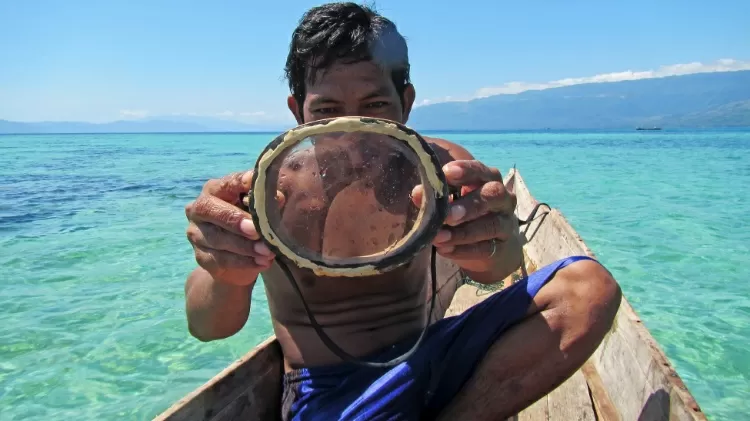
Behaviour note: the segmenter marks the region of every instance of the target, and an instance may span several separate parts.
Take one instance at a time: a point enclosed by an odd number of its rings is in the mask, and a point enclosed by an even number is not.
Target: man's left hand
[[[518,221],[515,216],[516,196],[505,188],[499,169],[489,167],[476,160],[459,160],[447,163],[443,168],[448,184],[461,189],[461,197],[450,204],[448,216],[444,225],[433,241],[439,254],[452,260],[477,282],[492,283],[500,281],[517,268],[520,263],[521,247],[517,237]],[[414,191],[414,203],[421,203],[421,187]]]

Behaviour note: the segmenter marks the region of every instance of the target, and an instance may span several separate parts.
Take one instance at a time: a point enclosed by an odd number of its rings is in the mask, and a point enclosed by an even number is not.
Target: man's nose
[[[349,103],[344,105],[344,112],[346,116],[359,116],[364,115],[360,113],[364,110],[356,103]]]
[[[373,117],[377,117],[377,115],[372,108],[369,107],[365,104],[361,104],[357,102],[348,103],[343,106],[341,110],[344,116],[356,116]]]

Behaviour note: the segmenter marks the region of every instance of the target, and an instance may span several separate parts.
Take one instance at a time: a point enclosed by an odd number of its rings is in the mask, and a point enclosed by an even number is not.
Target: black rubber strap
[[[436,249],[433,245],[431,257],[432,297],[427,321],[420,335],[410,350],[400,356],[389,361],[383,362],[368,361],[353,356],[342,349],[337,345],[333,341],[324,331],[322,327],[316,320],[291,272],[285,263],[278,258],[277,261],[291,283],[298,295],[303,305],[313,327],[323,343],[335,354],[344,361],[368,367],[379,368],[393,367],[408,359],[419,347],[423,340],[429,326],[437,297]]]
[[[302,292],[297,283],[293,275],[287,266],[281,259],[277,259],[277,262],[286,275],[301,301],[312,326],[323,343],[336,355],[343,360],[347,362],[363,366],[375,368],[386,368],[395,366],[406,360],[415,353],[421,344],[429,327],[437,296],[436,247],[432,246],[431,255],[431,298],[430,309],[427,322],[423,328],[418,338],[410,350],[398,357],[386,362],[381,362],[369,361],[355,357],[345,351],[337,345],[334,342],[324,331],[322,327],[317,321],[307,303]],[[551,209],[551,207],[545,203],[538,203],[533,209],[529,216],[526,220],[522,220],[518,217],[519,225],[525,225],[533,221],[540,206],[546,206]],[[450,192],[455,200],[460,197],[460,190],[454,190]],[[540,217],[549,213],[549,211],[543,213]]]
[[[547,204],[545,203],[538,203],[532,210],[529,215],[527,219],[525,220],[518,218],[519,224],[519,226],[525,225],[531,222],[536,219],[536,214],[541,206],[545,206],[550,209],[552,208]],[[539,217],[549,214],[549,211],[544,211]]]

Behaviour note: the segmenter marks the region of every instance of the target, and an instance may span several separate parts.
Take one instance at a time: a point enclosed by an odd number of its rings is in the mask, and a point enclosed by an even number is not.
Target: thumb
[[[241,194],[248,192],[252,188],[253,170],[243,172],[236,172],[218,179],[209,180],[203,187],[203,194],[214,196],[224,201],[231,203],[236,203],[239,199]]]
[[[276,197],[277,205],[279,209],[283,209],[286,203],[286,198],[282,191],[278,190],[277,189]]]
[[[421,208],[424,193],[424,189],[423,185],[419,184],[414,187],[411,193],[411,197],[413,204],[419,208]],[[453,195],[449,195],[448,200],[449,204],[453,202]]]
[[[421,208],[423,198],[424,190],[423,186],[420,184],[421,185],[416,185],[413,189],[411,193],[411,198],[415,206],[419,208]]]

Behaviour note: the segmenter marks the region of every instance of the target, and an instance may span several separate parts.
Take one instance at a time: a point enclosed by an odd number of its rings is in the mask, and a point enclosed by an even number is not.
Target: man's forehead
[[[391,79],[387,71],[373,62],[367,61],[361,61],[354,63],[336,63],[326,69],[319,70],[313,79],[307,83],[307,90],[310,94],[319,93],[333,89],[342,89],[347,85],[350,89],[355,86],[360,89],[382,90],[386,90],[390,91],[393,86]]]

